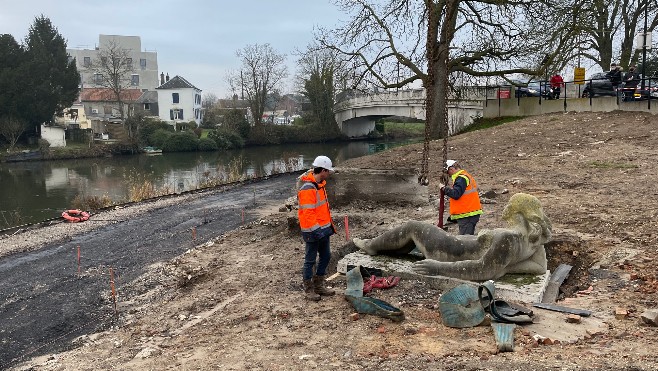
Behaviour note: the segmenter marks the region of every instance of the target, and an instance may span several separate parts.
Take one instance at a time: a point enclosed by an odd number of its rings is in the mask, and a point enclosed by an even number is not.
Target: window
[[[172,99],[173,103],[179,103],[179,93],[172,93]]]
[[[183,110],[181,109],[171,109],[170,112],[170,119],[173,120],[183,120]]]
[[[92,77],[92,82],[96,84],[101,84],[103,82],[103,78],[101,74],[95,73]]]
[[[141,77],[137,74],[132,74],[131,77],[131,85],[134,86],[139,86],[139,77]]]
[[[141,69],[146,69],[147,63],[146,59],[140,59],[140,65]]]
[[[144,110],[150,110],[150,103],[144,103]]]
[[[127,58],[125,63],[127,67],[132,68],[133,64],[133,62],[132,58]]]
[[[86,67],[90,67],[91,65],[91,57],[84,57],[83,60],[83,66]]]

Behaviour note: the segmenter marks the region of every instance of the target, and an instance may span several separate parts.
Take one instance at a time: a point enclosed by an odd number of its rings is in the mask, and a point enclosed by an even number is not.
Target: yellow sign
[[[574,69],[574,84],[576,84],[580,85],[584,84],[585,78],[585,68],[581,67],[577,67],[575,68]]]

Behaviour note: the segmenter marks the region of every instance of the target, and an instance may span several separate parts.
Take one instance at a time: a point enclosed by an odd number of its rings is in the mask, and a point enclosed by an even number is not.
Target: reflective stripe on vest
[[[331,218],[325,186],[326,182],[324,181],[319,184],[315,183],[315,179],[311,170],[302,176],[301,180],[303,183],[298,192],[298,212],[300,227],[302,232],[311,232],[323,228],[331,227]]]
[[[452,175],[453,184],[457,177],[461,177],[465,179],[467,185],[463,194],[459,199],[450,199],[450,211],[451,219],[458,219],[481,214],[483,214],[478,193],[477,185],[473,177],[464,170],[461,170]]]

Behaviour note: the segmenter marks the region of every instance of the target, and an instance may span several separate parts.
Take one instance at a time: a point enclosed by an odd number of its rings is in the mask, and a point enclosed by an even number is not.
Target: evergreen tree
[[[24,50],[16,41],[12,35],[6,34],[0,35],[0,117],[19,116],[18,109],[19,94],[22,90],[20,87],[20,79],[19,70],[24,59]]]
[[[62,112],[65,108],[70,107],[77,97],[79,93],[80,76],[74,60],[67,55],[66,48],[66,41],[59,33],[48,18],[42,15],[36,18],[29,31],[26,41],[26,62],[22,71],[27,72],[21,77],[24,82],[22,88],[26,96],[21,102],[23,116],[31,128],[39,128],[42,123],[52,121],[54,114]]]

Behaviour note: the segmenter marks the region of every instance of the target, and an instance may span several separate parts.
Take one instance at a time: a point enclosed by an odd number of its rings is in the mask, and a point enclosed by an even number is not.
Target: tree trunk
[[[427,96],[426,97],[427,121],[430,131],[430,137],[433,139],[445,138],[448,134],[447,105],[447,64],[445,59],[436,60],[429,68],[432,72],[427,76],[432,78],[425,87]]]

